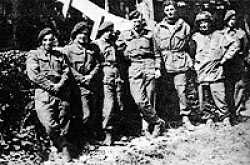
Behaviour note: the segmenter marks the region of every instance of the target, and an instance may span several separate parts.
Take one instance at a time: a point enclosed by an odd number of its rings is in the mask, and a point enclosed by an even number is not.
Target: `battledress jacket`
[[[204,35],[198,32],[196,33],[192,36],[192,40],[194,41],[196,49],[195,54],[195,69],[197,73],[198,80],[200,83],[205,82],[214,82],[222,80],[225,78],[223,65],[220,63],[222,60],[227,61],[233,58],[240,48],[240,42],[236,38],[228,37],[225,36],[223,31],[218,30],[208,35]]]

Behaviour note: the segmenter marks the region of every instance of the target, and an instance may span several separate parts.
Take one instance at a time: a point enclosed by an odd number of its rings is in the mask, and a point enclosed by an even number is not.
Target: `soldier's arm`
[[[52,92],[53,90],[53,83],[49,80],[47,78],[45,74],[41,73],[40,74],[40,69],[39,62],[37,56],[38,55],[34,52],[30,52],[27,57],[26,64],[26,68],[27,74],[30,80],[35,84],[47,91]]]
[[[69,73],[73,75],[74,79],[76,82],[77,83],[83,83],[85,79],[85,76],[83,75],[79,72],[73,67],[70,65],[69,50],[70,49],[66,46],[61,50],[59,51],[64,54],[66,56],[65,59],[65,60],[69,67]],[[64,71],[67,72],[67,70]]]
[[[92,51],[91,56],[93,57],[94,61],[94,67],[89,74],[91,77],[92,78],[99,72],[101,65],[100,59],[97,58],[100,57],[100,51],[97,45],[93,44],[91,46],[91,53]]]
[[[225,44],[225,52],[223,57],[220,63],[223,64],[227,61],[233,58],[237,53],[240,49],[240,40],[238,39],[234,39],[230,40],[227,44],[226,46]]]
[[[69,80],[71,71],[70,73],[70,64],[68,58],[67,59],[66,55],[62,54],[64,59],[62,65],[62,70],[63,68],[62,72],[61,79],[58,84],[59,88],[66,85],[66,84]]]
[[[156,39],[154,34],[152,40],[153,45],[152,50],[153,48],[153,52],[155,55],[155,67],[156,69],[160,69],[162,60],[159,50],[160,49],[156,47],[158,46],[157,43]]]

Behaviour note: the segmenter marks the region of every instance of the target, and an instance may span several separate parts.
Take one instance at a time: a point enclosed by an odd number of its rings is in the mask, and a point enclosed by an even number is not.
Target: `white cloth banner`
[[[115,30],[121,30],[119,31],[127,30],[132,28],[133,24],[132,22],[126,19],[115,15],[110,13],[93,3],[88,0],[72,0],[71,6],[74,8],[75,8],[83,13],[95,22],[98,22],[102,16],[103,18],[104,16],[104,21],[111,21],[115,24],[114,25]],[[69,1],[70,0],[57,0],[65,5],[67,5]]]

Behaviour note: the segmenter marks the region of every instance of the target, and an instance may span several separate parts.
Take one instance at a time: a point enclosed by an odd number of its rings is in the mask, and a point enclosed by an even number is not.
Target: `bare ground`
[[[98,164],[102,165],[119,164],[138,165],[136,164],[159,165],[250,165],[250,118],[247,122],[241,123],[230,128],[226,128],[218,123],[215,128],[209,128],[203,124],[197,126],[196,130],[191,132],[186,130],[182,127],[175,129],[170,129],[165,132],[163,136],[154,139],[150,139],[143,137],[136,138],[127,143],[121,142],[117,142],[116,145],[109,147],[100,147],[91,151],[83,153],[80,158],[71,163],[72,165],[83,164],[91,164],[93,165]],[[45,164],[53,165],[66,164],[61,160],[57,159],[55,160],[47,161]],[[244,112],[246,116],[250,116],[250,104],[248,104],[248,111]]]

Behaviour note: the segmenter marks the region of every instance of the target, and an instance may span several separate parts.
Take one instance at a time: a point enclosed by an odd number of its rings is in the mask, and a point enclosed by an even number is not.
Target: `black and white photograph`
[[[250,0],[0,0],[0,165],[250,165]]]

